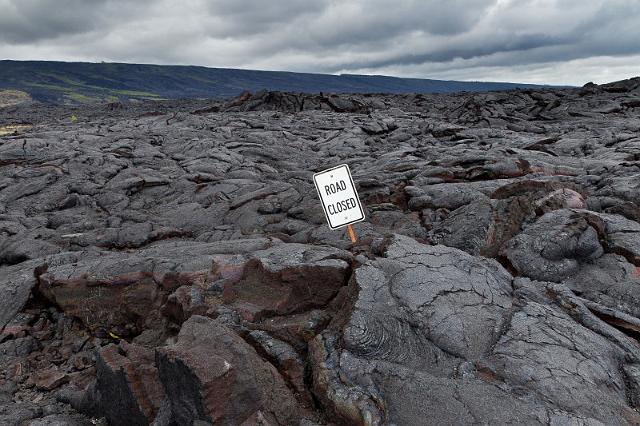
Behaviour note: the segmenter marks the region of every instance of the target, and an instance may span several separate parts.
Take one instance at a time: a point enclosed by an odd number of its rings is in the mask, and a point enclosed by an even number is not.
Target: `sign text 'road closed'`
[[[314,174],[313,179],[322,203],[323,208],[328,222],[331,229],[336,229],[340,227],[364,220],[364,212],[360,203],[349,169],[347,165],[342,165]]]

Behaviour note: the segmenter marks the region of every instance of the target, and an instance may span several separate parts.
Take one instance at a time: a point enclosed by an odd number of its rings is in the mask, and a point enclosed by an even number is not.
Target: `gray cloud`
[[[206,9],[210,15],[216,18],[219,24],[216,28],[211,28],[211,33],[223,36],[236,36],[240,37],[265,32],[276,26],[286,24],[290,25],[295,20],[302,16],[316,15],[322,12],[329,4],[329,0],[318,0],[314,1],[302,0],[274,1],[254,0],[216,0],[208,3]]]
[[[195,64],[208,66],[290,70],[311,72],[388,74],[430,78],[452,78],[582,84],[588,80],[627,78],[640,66],[640,2],[636,0],[540,0],[449,0],[209,0],[148,0],[131,2],[123,0],[0,0],[0,59],[47,59]]]
[[[120,20],[130,18],[133,13],[139,14],[145,1],[137,2],[132,8],[126,0],[58,0],[54,1],[40,0],[0,0],[0,41],[19,44],[32,43],[50,39],[55,39],[65,35],[73,35],[89,32],[104,25],[115,26]],[[122,13],[124,7],[130,9],[126,15]]]

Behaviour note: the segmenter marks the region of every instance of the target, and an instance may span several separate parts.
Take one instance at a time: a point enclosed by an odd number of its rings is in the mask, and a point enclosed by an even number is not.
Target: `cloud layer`
[[[626,0],[346,0],[135,0],[0,0],[0,58],[158,63],[315,72],[384,74],[413,77],[571,84],[583,84],[588,81],[603,82],[640,75],[640,0]]]

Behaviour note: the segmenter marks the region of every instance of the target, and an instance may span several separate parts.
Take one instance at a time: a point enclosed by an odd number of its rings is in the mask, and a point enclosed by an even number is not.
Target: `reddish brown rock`
[[[195,271],[191,272],[168,272],[157,278],[158,281],[163,290],[168,291],[172,291],[182,286],[192,286],[190,285],[204,286],[206,283],[209,275],[208,271]]]
[[[161,319],[160,308],[167,300],[167,296],[181,287],[193,287],[203,291],[216,281],[235,279],[242,274],[249,253],[272,246],[273,241],[268,239],[251,239],[198,244],[179,242],[169,242],[151,246],[135,253],[119,252],[71,252],[49,257],[46,266],[36,271],[39,292],[66,313],[79,319],[93,331],[102,328],[106,331],[113,331],[121,337],[132,337],[147,328],[153,328],[155,323]],[[175,297],[177,306],[187,302],[185,298],[187,290],[183,289]]]
[[[7,323],[5,327],[0,332],[0,343],[11,338],[16,338],[25,337],[30,329],[30,323],[35,319],[34,314],[20,313]]]
[[[68,382],[69,379],[67,374],[56,369],[51,369],[49,370],[41,371],[34,374],[31,378],[37,389],[48,391],[55,389]]]
[[[297,313],[314,308],[325,306],[346,283],[350,274],[349,253],[329,247],[320,247],[297,244],[284,244],[268,249],[255,252],[245,267],[242,277],[236,282],[231,282],[224,286],[223,301],[234,305],[244,319],[252,321],[273,315],[283,315]]]
[[[286,342],[300,352],[304,352],[307,346],[307,342],[314,338],[330,321],[333,316],[326,310],[313,310],[300,314],[269,318],[259,323],[251,324],[251,328],[268,332],[272,336],[278,339]]]
[[[212,258],[211,279],[214,280],[219,280],[235,282],[242,278],[246,264],[246,257],[237,255],[217,255]]]
[[[90,329],[108,328],[130,324],[141,328],[150,316],[156,315],[165,295],[154,279],[153,274],[146,272],[134,272],[104,279],[96,278],[87,275],[66,279],[57,277],[49,273],[40,276],[39,290],[47,298],[58,305],[65,313],[77,317]]]
[[[297,424],[310,415],[298,403],[275,368],[260,357],[250,345],[219,321],[200,316],[192,316],[183,326],[175,345],[157,349],[157,363],[161,379],[171,403],[174,421],[179,424],[191,424],[198,420],[218,424],[242,424],[262,417],[267,424]]]
[[[112,425],[149,425],[156,416],[164,398],[164,391],[159,379],[157,370],[154,364],[154,354],[153,350],[121,341],[119,345],[109,345],[102,348],[98,351],[97,378],[93,394],[94,406],[99,408],[98,414],[107,418]]]
[[[203,315],[207,312],[208,307],[204,302],[204,298],[201,289],[196,286],[181,286],[167,298],[167,302],[161,308],[162,313],[176,323],[181,324],[194,314]]]

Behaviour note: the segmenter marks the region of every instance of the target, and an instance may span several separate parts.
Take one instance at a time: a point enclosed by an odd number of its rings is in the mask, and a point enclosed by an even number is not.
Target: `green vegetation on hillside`
[[[111,63],[76,63],[37,61],[0,61],[0,89],[12,89],[24,91],[40,102],[79,104],[94,102],[112,102],[117,100],[140,99],[219,98],[234,96],[244,91],[272,90],[317,93],[321,92],[348,93],[431,93],[499,90],[534,87],[526,84],[470,82],[398,78],[379,76],[310,74],[301,73],[212,68],[193,66],[169,66]]]

